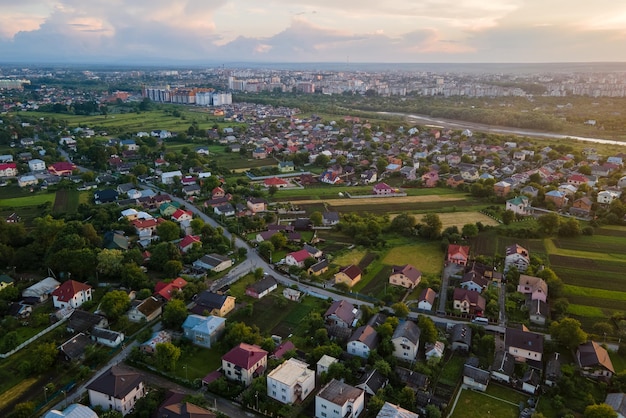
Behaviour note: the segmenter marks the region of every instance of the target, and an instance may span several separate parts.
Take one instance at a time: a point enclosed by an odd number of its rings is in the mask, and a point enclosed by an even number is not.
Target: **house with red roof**
[[[176,293],[181,291],[189,283],[180,277],[179,277],[168,283],[162,282],[158,282],[155,287],[155,291],[154,296],[158,295],[167,301],[171,300],[171,299]]]
[[[237,381],[243,383],[246,387],[250,385],[254,377],[262,376],[267,367],[267,358],[268,352],[256,345],[252,345],[245,343],[241,343],[232,349],[222,357],[222,369],[227,379]]]
[[[155,219],[154,218],[150,219],[136,219],[130,223],[134,226],[137,233],[140,237],[145,236],[151,236],[156,229],[159,223],[163,222],[162,218]]]
[[[211,193],[213,199],[221,198],[225,197],[225,193],[224,189],[218,186],[213,189]]]
[[[465,246],[454,244],[449,244],[448,249],[447,260],[448,262],[464,266],[468,264],[469,258],[470,246]]]
[[[409,264],[399,266],[393,266],[391,274],[389,278],[389,283],[393,285],[401,286],[408,289],[413,289],[420,283],[421,279],[421,271],[417,269],[413,266]]]
[[[179,242],[178,246],[181,252],[185,253],[188,251],[192,248],[194,244],[199,243],[197,244],[203,245],[199,236],[191,235],[187,235]]]
[[[69,308],[67,307],[76,308],[81,306],[84,302],[92,300],[92,286],[72,280],[68,280],[62,284],[52,292],[53,300],[53,306],[58,309]]]
[[[344,283],[350,287],[354,286],[354,285],[360,281],[362,276],[362,272],[360,268],[353,264],[346,267],[342,268],[339,272],[334,275],[335,284]]]
[[[389,195],[394,194],[395,190],[387,184],[383,182],[380,182],[373,186],[373,193],[376,195]]]
[[[12,177],[17,175],[18,173],[17,167],[16,163],[11,162],[9,163],[4,163],[0,164],[0,177]]]
[[[172,214],[171,219],[174,221],[180,223],[184,221],[191,221],[193,217],[193,212],[180,209],[178,209]]]
[[[264,187],[269,188],[273,186],[279,188],[284,188],[289,186],[289,182],[283,179],[277,177],[273,177],[264,180]]]
[[[48,170],[50,174],[58,176],[62,176],[71,175],[74,170],[76,169],[76,165],[70,162],[57,162],[48,167]]]
[[[436,186],[438,181],[439,181],[439,175],[437,171],[432,170],[428,172],[424,174],[423,174],[421,178],[424,186],[429,188],[434,187]]]
[[[290,253],[285,257],[285,264],[292,266],[297,266],[303,269],[304,265],[304,261],[312,255],[305,249],[303,249],[298,251]]]

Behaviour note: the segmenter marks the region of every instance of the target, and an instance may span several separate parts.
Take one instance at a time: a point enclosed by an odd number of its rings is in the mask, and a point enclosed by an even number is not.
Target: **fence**
[[[4,359],[9,357],[18,351],[27,346],[31,343],[52,330],[56,328],[66,321],[70,317],[68,316],[58,321],[47,328],[41,331],[37,334],[19,345],[11,351],[1,354],[0,353],[0,358]]]

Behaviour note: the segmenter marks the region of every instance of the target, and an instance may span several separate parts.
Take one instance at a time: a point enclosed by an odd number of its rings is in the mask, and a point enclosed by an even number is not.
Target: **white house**
[[[407,320],[398,325],[392,336],[391,340],[394,347],[393,355],[397,358],[411,362],[415,361],[418,352],[419,344],[419,340],[421,332],[418,326],[413,321]]]
[[[118,347],[124,340],[124,334],[122,333],[107,329],[98,327],[94,327],[91,332],[91,339],[96,342],[103,345],[113,348]],[[74,312],[80,312],[79,310]]]
[[[600,192],[599,192],[597,196],[597,202],[603,204],[608,204],[612,203],[612,201],[619,198],[620,197],[620,193],[614,191],[610,191],[604,190]]]
[[[227,379],[242,382],[245,386],[249,386],[254,378],[262,375],[267,367],[267,351],[264,350],[257,346],[244,343],[241,343],[232,349],[222,357],[222,369]]]
[[[113,366],[87,386],[91,406],[94,407],[100,406],[104,411],[113,410],[120,412],[124,415],[128,414],[134,407],[136,402],[146,394],[142,376],[138,373],[131,371],[124,370],[117,366]]]
[[[363,390],[337,380],[333,379],[321,389],[316,396],[315,401],[315,418],[356,418],[360,415],[364,408],[365,400]]]
[[[319,377],[322,373],[327,372],[328,372],[329,366],[333,364],[338,362],[339,361],[335,358],[331,356],[327,355],[323,355],[317,363],[316,373]]]
[[[297,359],[291,358],[270,372],[267,377],[267,395],[272,398],[284,404],[291,404],[302,401],[315,389],[315,371],[308,369],[308,364]]]
[[[432,310],[436,296],[436,294],[433,289],[429,288],[425,288],[421,293],[418,302],[418,309],[420,309],[428,311]]]
[[[173,184],[174,182],[174,178],[177,177],[181,180],[183,176],[181,171],[180,170],[176,170],[176,171],[165,172],[161,174],[161,183],[166,184]]]
[[[504,272],[506,273],[512,267],[516,267],[519,272],[525,272],[528,267],[530,263],[530,258],[528,250],[517,244],[515,244],[510,246],[506,247],[505,254],[505,261]]]
[[[92,287],[83,283],[72,280],[68,280],[62,284],[52,292],[53,300],[53,306],[58,309],[70,307],[73,308],[77,308],[85,302],[92,300]]]
[[[37,159],[33,159],[29,161],[28,162],[29,170],[33,172],[41,171],[45,171],[46,169],[46,164],[43,160]]]
[[[514,198],[507,200],[505,209],[510,210],[515,213],[521,215],[527,215],[532,212],[528,197],[524,196],[518,196]]]
[[[31,175],[25,175],[18,178],[18,183],[19,187],[25,187],[38,184],[38,180],[35,176]]]
[[[378,344],[378,335],[375,329],[368,325],[357,328],[347,343],[347,353],[364,358],[368,358],[371,350],[375,349]]]

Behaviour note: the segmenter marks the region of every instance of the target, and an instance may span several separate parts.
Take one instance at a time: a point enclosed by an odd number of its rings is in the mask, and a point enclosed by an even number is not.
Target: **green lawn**
[[[619,355],[617,352],[609,351],[609,355],[610,357],[616,373],[620,373],[626,370],[626,357],[624,356]]]
[[[452,387],[456,386],[463,373],[463,368],[466,360],[463,356],[453,355],[449,360],[445,362],[441,371],[438,382]]]
[[[386,255],[383,259],[383,263],[389,265],[398,265],[411,264],[424,273],[440,274],[443,266],[444,254],[441,248],[440,242],[430,241],[419,241],[408,245],[394,246]]]
[[[479,417],[510,418],[517,418],[519,415],[519,410],[517,404],[508,403],[508,402],[494,398],[484,393],[470,390],[463,390],[460,395],[453,412],[449,417],[454,418]]]
[[[188,343],[181,352],[181,356],[178,361],[173,374],[182,379],[187,379],[192,382],[196,379],[201,379],[209,373],[218,369],[221,365],[221,357],[224,353],[220,352],[214,348],[208,349],[196,346]]]
[[[335,264],[341,266],[346,266],[352,264],[357,265],[365,255],[368,252],[362,248],[355,248],[357,249],[350,250],[339,255],[331,261]]]
[[[48,203],[53,204],[55,197],[55,193],[42,193],[32,194],[28,196],[22,197],[4,198],[0,192],[0,207],[13,207],[15,208],[42,205],[40,204]]]

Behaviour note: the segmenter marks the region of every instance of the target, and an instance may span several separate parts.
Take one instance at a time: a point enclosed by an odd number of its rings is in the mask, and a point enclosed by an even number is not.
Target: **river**
[[[490,125],[471,122],[444,119],[440,118],[433,118],[428,116],[402,113],[388,112],[376,112],[382,114],[404,116],[418,123],[434,124],[452,128],[465,129],[471,129],[477,131],[490,133],[515,135],[522,136],[545,139],[571,139],[586,142],[601,144],[626,146],[626,142],[599,138],[585,137],[529,130],[505,127],[498,127]]]

